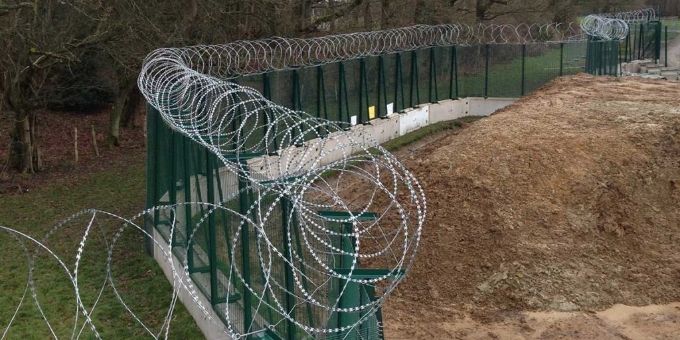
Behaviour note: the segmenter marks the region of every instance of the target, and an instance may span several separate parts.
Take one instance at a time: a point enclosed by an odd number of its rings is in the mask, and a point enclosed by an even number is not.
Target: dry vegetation
[[[423,182],[428,199],[428,219],[414,270],[386,306],[388,333],[410,337],[463,335],[446,331],[446,326],[467,315],[480,322],[500,321],[519,311],[585,311],[606,309],[616,304],[641,305],[680,302],[680,277],[680,170],[680,87],[675,83],[578,76],[558,80],[506,109],[459,132],[433,137],[397,153]],[[526,334],[538,337],[542,334],[536,331]],[[588,330],[587,326],[571,328]]]

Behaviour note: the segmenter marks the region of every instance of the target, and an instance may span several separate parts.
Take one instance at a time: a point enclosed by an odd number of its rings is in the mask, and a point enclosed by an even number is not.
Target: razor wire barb
[[[209,321],[216,322],[191,277],[188,262],[189,254],[178,260],[169,248],[145,230],[139,220],[154,215],[167,216],[171,222],[169,230],[171,240],[178,228],[177,216],[191,206],[202,212],[185,242],[191,245],[206,226],[205,221],[219,212],[241,221],[229,236],[229,258],[236,259],[243,249],[241,234],[247,231],[256,233],[255,260],[262,275],[261,284],[254,284],[245,277],[235,260],[229,263],[227,282],[235,282],[255,298],[255,315],[260,310],[276,311],[282,322],[291,322],[311,337],[341,336],[372,317],[412,266],[427,212],[424,192],[414,175],[391,154],[368,136],[357,139],[340,124],[286,108],[267,99],[258,90],[240,85],[230,80],[238,76],[317,65],[436,46],[488,44],[524,44],[534,42],[559,42],[585,39],[584,34],[619,40],[629,24],[657,16],[651,9],[631,12],[588,16],[581,24],[459,25],[416,26],[382,31],[345,34],[305,39],[274,38],[252,41],[239,41],[223,45],[158,49],[146,58],[137,84],[149,104],[155,108],[170,127],[204,147],[218,158],[223,169],[245,183],[237,194],[251,193],[254,199],[244,212],[228,208],[224,203],[186,202],[152,207],[129,219],[99,210],[85,210],[56,225],[40,240],[2,225],[0,230],[14,238],[26,254],[28,270],[25,291],[1,335],[4,339],[29,294],[54,337],[58,338],[42,308],[34,276],[39,253],[45,253],[61,267],[73,288],[77,307],[72,338],[79,338],[88,326],[96,338],[101,338],[93,313],[104,289],[110,286],[119,303],[152,338],[168,338],[174,307],[180,294],[186,294]],[[130,309],[117,287],[113,270],[115,247],[125,232],[137,232],[152,240],[158,260],[169,264],[173,290],[168,311],[160,330],[154,331]],[[95,302],[89,304],[82,298],[79,271],[88,241],[100,232],[99,219],[113,220],[116,227],[112,237],[105,237],[106,273]],[[86,220],[72,267],[48,245],[49,239],[63,230],[65,226],[82,218]],[[380,289],[375,300],[348,307],[326,297],[331,284],[338,281],[343,282],[339,296],[351,284],[370,285]],[[231,309],[224,307],[228,335],[237,338],[255,334],[278,325],[265,325],[255,319],[247,328],[238,323]],[[297,317],[284,302],[286,298],[292,299],[294,305],[312,308],[324,318],[309,320]],[[369,280],[351,275],[360,266],[378,264],[387,271]],[[331,315],[358,312],[362,315],[356,322],[340,327],[328,326]],[[271,236],[282,227],[272,223],[278,213],[287,221],[283,243]],[[275,274],[275,268],[291,267],[293,286]],[[350,257],[348,267],[340,271],[333,263],[336,256]],[[339,238],[353,240],[351,249],[339,247],[332,240]],[[367,212],[375,212],[376,219],[366,222],[359,218]],[[342,217],[322,215],[320,210],[342,212]],[[237,284],[226,284],[227,294],[236,293]],[[364,195],[356,196],[353,192],[356,187],[363,187]],[[335,224],[347,225],[347,229],[337,230]],[[85,321],[78,327],[78,315],[82,315]],[[300,242],[302,247],[293,247],[294,240]],[[245,154],[261,156],[246,159]],[[260,137],[254,131],[265,131]]]

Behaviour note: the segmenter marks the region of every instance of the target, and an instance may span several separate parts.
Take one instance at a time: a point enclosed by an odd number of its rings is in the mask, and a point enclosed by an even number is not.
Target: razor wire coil
[[[658,15],[654,9],[649,8],[639,10],[624,12],[595,14],[587,16],[581,20],[581,30],[588,36],[603,40],[624,40],[629,33],[631,25],[643,22],[658,20]]]
[[[231,236],[230,258],[237,258],[243,247],[241,233],[256,233],[256,261],[263,278],[263,284],[250,283],[235,261],[229,263],[228,282],[237,282],[254,296],[258,309],[270,309],[312,336],[333,336],[354,329],[375,313],[412,265],[419,243],[427,211],[424,192],[417,180],[405,166],[368,136],[358,140],[340,124],[286,108],[267,99],[256,90],[229,80],[239,76],[329,63],[437,46],[488,44],[519,44],[584,40],[583,33],[608,39],[621,39],[629,24],[657,16],[651,9],[632,12],[587,16],[581,24],[509,25],[424,25],[381,31],[334,35],[320,38],[298,39],[273,38],[253,41],[239,41],[223,45],[158,49],[146,58],[137,84],[149,104],[154,107],[169,126],[212,152],[228,172],[248,184],[238,192],[252,192],[254,199],[245,212],[228,208],[223,203],[187,202],[152,207],[129,219],[98,210],[85,210],[54,226],[41,241],[2,225],[0,230],[14,238],[25,251],[29,270],[26,288],[16,310],[20,309],[29,291],[49,328],[50,322],[43,312],[33,276],[38,252],[46,252],[63,269],[74,290],[78,313],[86,318],[80,329],[74,326],[74,337],[79,336],[87,325],[98,339],[101,333],[92,317],[97,304],[87,305],[81,297],[78,273],[87,243],[96,231],[98,218],[114,219],[120,224],[113,237],[107,241],[107,274],[102,287],[110,286],[124,309],[154,338],[169,336],[172,311],[180,293],[186,293],[208,319],[214,321],[191,277],[187,257],[179,260],[136,220],[156,214],[170,217],[170,239],[179,229],[176,217],[186,206],[202,207],[204,212],[187,238],[187,244],[194,242],[209,217],[221,211],[241,221]],[[112,271],[113,253],[118,240],[127,230],[135,230],[152,241],[160,259],[170,264],[173,290],[169,311],[160,331],[154,332],[128,307],[117,288]],[[47,240],[73,221],[83,217],[88,220],[77,248],[75,265],[70,266],[47,245]],[[327,292],[334,279],[345,282],[343,290],[351,283],[371,285],[382,288],[376,299],[347,308],[317,292]],[[255,334],[272,325],[261,325],[243,328],[229,309],[224,308],[229,335],[237,338]],[[308,321],[295,318],[281,300],[290,296],[296,305],[313,307],[327,318]],[[358,312],[364,315],[354,323],[339,327],[328,326],[330,314]],[[374,262],[382,264],[386,273],[367,279],[353,277],[352,272]],[[288,219],[287,233],[281,243],[272,236],[272,222],[278,214]],[[292,268],[294,287],[290,287],[273,272],[280,266]],[[329,258],[335,256],[349,257],[348,271],[339,271]],[[339,238],[354,240],[351,249],[339,247],[331,240]],[[357,199],[351,195],[352,185],[366,188],[367,195]],[[320,209],[343,212],[345,217],[330,217],[319,214]],[[361,222],[360,215],[376,211],[375,221]],[[16,316],[15,312],[2,334],[4,339]],[[346,224],[347,230],[338,230],[333,224]],[[227,285],[227,294],[237,291],[234,285]],[[244,154],[260,154],[255,158],[244,158]],[[298,240],[304,245],[298,249],[292,245]],[[249,169],[255,163],[260,165],[259,170]]]

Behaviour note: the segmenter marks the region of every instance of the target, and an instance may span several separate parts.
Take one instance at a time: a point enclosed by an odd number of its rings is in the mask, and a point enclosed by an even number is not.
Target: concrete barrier
[[[248,163],[252,173],[263,179],[270,180],[280,177],[282,172],[292,173],[298,170],[308,170],[312,165],[308,161],[324,154],[317,166],[324,165],[341,159],[361,150],[359,146],[371,147],[394,139],[432,124],[461,118],[467,116],[487,116],[515,102],[517,98],[482,98],[472,97],[456,100],[446,100],[435,103],[422,105],[416,108],[407,109],[402,113],[394,113],[383,119],[376,119],[367,124],[354,125],[349,131],[334,133],[322,139],[314,139],[306,142],[301,146],[293,146],[279,151],[278,155],[253,158]],[[355,149],[347,150],[344,146],[354,143]]]

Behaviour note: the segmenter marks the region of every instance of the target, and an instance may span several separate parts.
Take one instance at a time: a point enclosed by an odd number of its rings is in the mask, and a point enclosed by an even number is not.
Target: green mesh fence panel
[[[619,62],[644,57],[659,57],[661,24],[650,22],[633,25],[628,37],[622,41],[597,41],[577,42],[435,47],[291,70],[239,77],[236,82],[259,91],[278,105],[308,112],[314,116],[347,123],[365,123],[387,116],[388,109],[397,112],[407,108],[448,99],[467,97],[517,97],[530,92],[557,77],[586,71],[595,74],[617,75]],[[253,230],[234,239],[234,232],[242,221],[235,215],[225,212],[210,214],[207,206],[189,202],[206,202],[222,205],[245,214],[255,195],[255,188],[221,166],[214,155],[188,138],[168,128],[151,106],[148,111],[148,131],[147,206],[183,203],[174,216],[166,210],[154,214],[147,227],[154,227],[166,241],[173,245],[173,253],[180,259],[186,258],[192,278],[198,288],[209,300],[214,310],[226,322],[225,310],[229,310],[230,323],[241,329],[261,330],[261,338],[302,339],[306,333],[252,296],[230,269],[234,263],[245,281],[259,292],[267,285],[258,254],[258,232]],[[313,305],[302,306],[288,305],[287,296],[281,289],[271,289],[263,299],[267,304],[283,304],[294,318],[313,323],[327,322],[333,328],[367,319],[359,328],[324,338],[330,339],[375,339],[381,337],[381,311],[346,313],[340,316]],[[287,231],[288,219],[295,218],[285,201],[278,204],[263,227],[276,248],[297,247],[299,258],[291,259],[297,268],[304,268],[303,261],[311,260],[295,231]],[[371,298],[375,287],[336,280],[324,291],[313,292],[315,298],[339,302],[344,308],[363,304]],[[291,268],[279,261],[279,267],[272,268],[272,277],[302,294],[291,281]],[[352,239],[336,237],[328,241],[348,251],[352,250]],[[254,143],[263,137],[263,129],[254,129],[246,139]],[[347,259],[336,255],[325,260],[341,268]],[[326,278],[309,271],[304,276],[310,283]],[[174,235],[170,235],[172,220],[178,221]],[[274,204],[275,197],[265,197],[266,205]],[[346,226],[336,225],[339,232]]]

